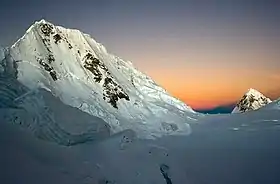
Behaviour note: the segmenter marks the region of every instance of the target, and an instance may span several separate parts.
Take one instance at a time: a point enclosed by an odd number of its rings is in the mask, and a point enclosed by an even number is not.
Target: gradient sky
[[[234,102],[240,98],[250,87],[257,89],[273,99],[280,97],[280,1],[260,0],[183,0],[179,1],[173,0],[91,0],[87,1],[57,0],[28,0],[22,1],[1,0],[0,11],[0,45],[9,46],[24,34],[25,30],[35,21],[43,18],[55,24],[71,28],[76,28],[91,35],[99,42],[103,43],[109,51],[125,59],[132,61],[136,67],[150,76],[172,94],[194,108],[206,108]]]

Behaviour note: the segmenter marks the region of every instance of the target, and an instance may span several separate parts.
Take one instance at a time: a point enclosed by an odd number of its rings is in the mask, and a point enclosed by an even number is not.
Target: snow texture
[[[237,104],[235,108],[233,109],[232,113],[237,113],[249,111],[254,110],[256,110],[272,102],[269,98],[266,97],[258,91],[254,89],[249,89],[247,92],[241,99]]]

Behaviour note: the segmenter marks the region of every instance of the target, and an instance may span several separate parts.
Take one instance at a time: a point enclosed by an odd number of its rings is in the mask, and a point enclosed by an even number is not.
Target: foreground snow
[[[89,142],[69,147],[62,146],[37,139],[26,131],[17,126],[1,120],[0,127],[0,142],[1,146],[0,165],[0,184],[17,183],[40,184],[49,183],[72,184],[90,183],[103,184],[107,183],[124,184],[142,184],[146,183],[163,184],[170,182],[174,184],[180,183],[191,184],[229,184],[244,183],[261,184],[265,183],[276,184],[280,182],[279,168],[280,164],[280,149],[279,145],[280,131],[280,114],[278,109],[268,109],[243,114],[207,116],[198,123],[191,125],[193,133],[188,136],[168,136],[153,140],[138,139],[133,131],[129,130],[120,133],[99,142]]]

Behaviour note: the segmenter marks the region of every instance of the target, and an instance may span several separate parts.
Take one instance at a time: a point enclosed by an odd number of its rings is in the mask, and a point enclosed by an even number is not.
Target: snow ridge
[[[256,110],[272,102],[269,98],[265,97],[263,94],[258,91],[254,89],[250,88],[247,92],[241,99],[237,104],[232,113],[244,112],[254,110]]]

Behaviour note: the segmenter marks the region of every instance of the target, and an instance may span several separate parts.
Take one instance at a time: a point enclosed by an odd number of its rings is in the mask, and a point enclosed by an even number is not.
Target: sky
[[[30,25],[43,18],[57,25],[61,25],[68,28],[75,28],[89,34],[96,40],[104,45],[108,51],[132,62],[138,69],[152,77],[155,81],[166,89],[171,94],[182,100],[195,109],[211,108],[217,106],[234,103],[250,88],[256,89],[273,99],[280,98],[280,1],[274,0],[162,0],[74,0],[24,0],[1,0],[0,11],[0,46],[9,46],[22,36]]]

